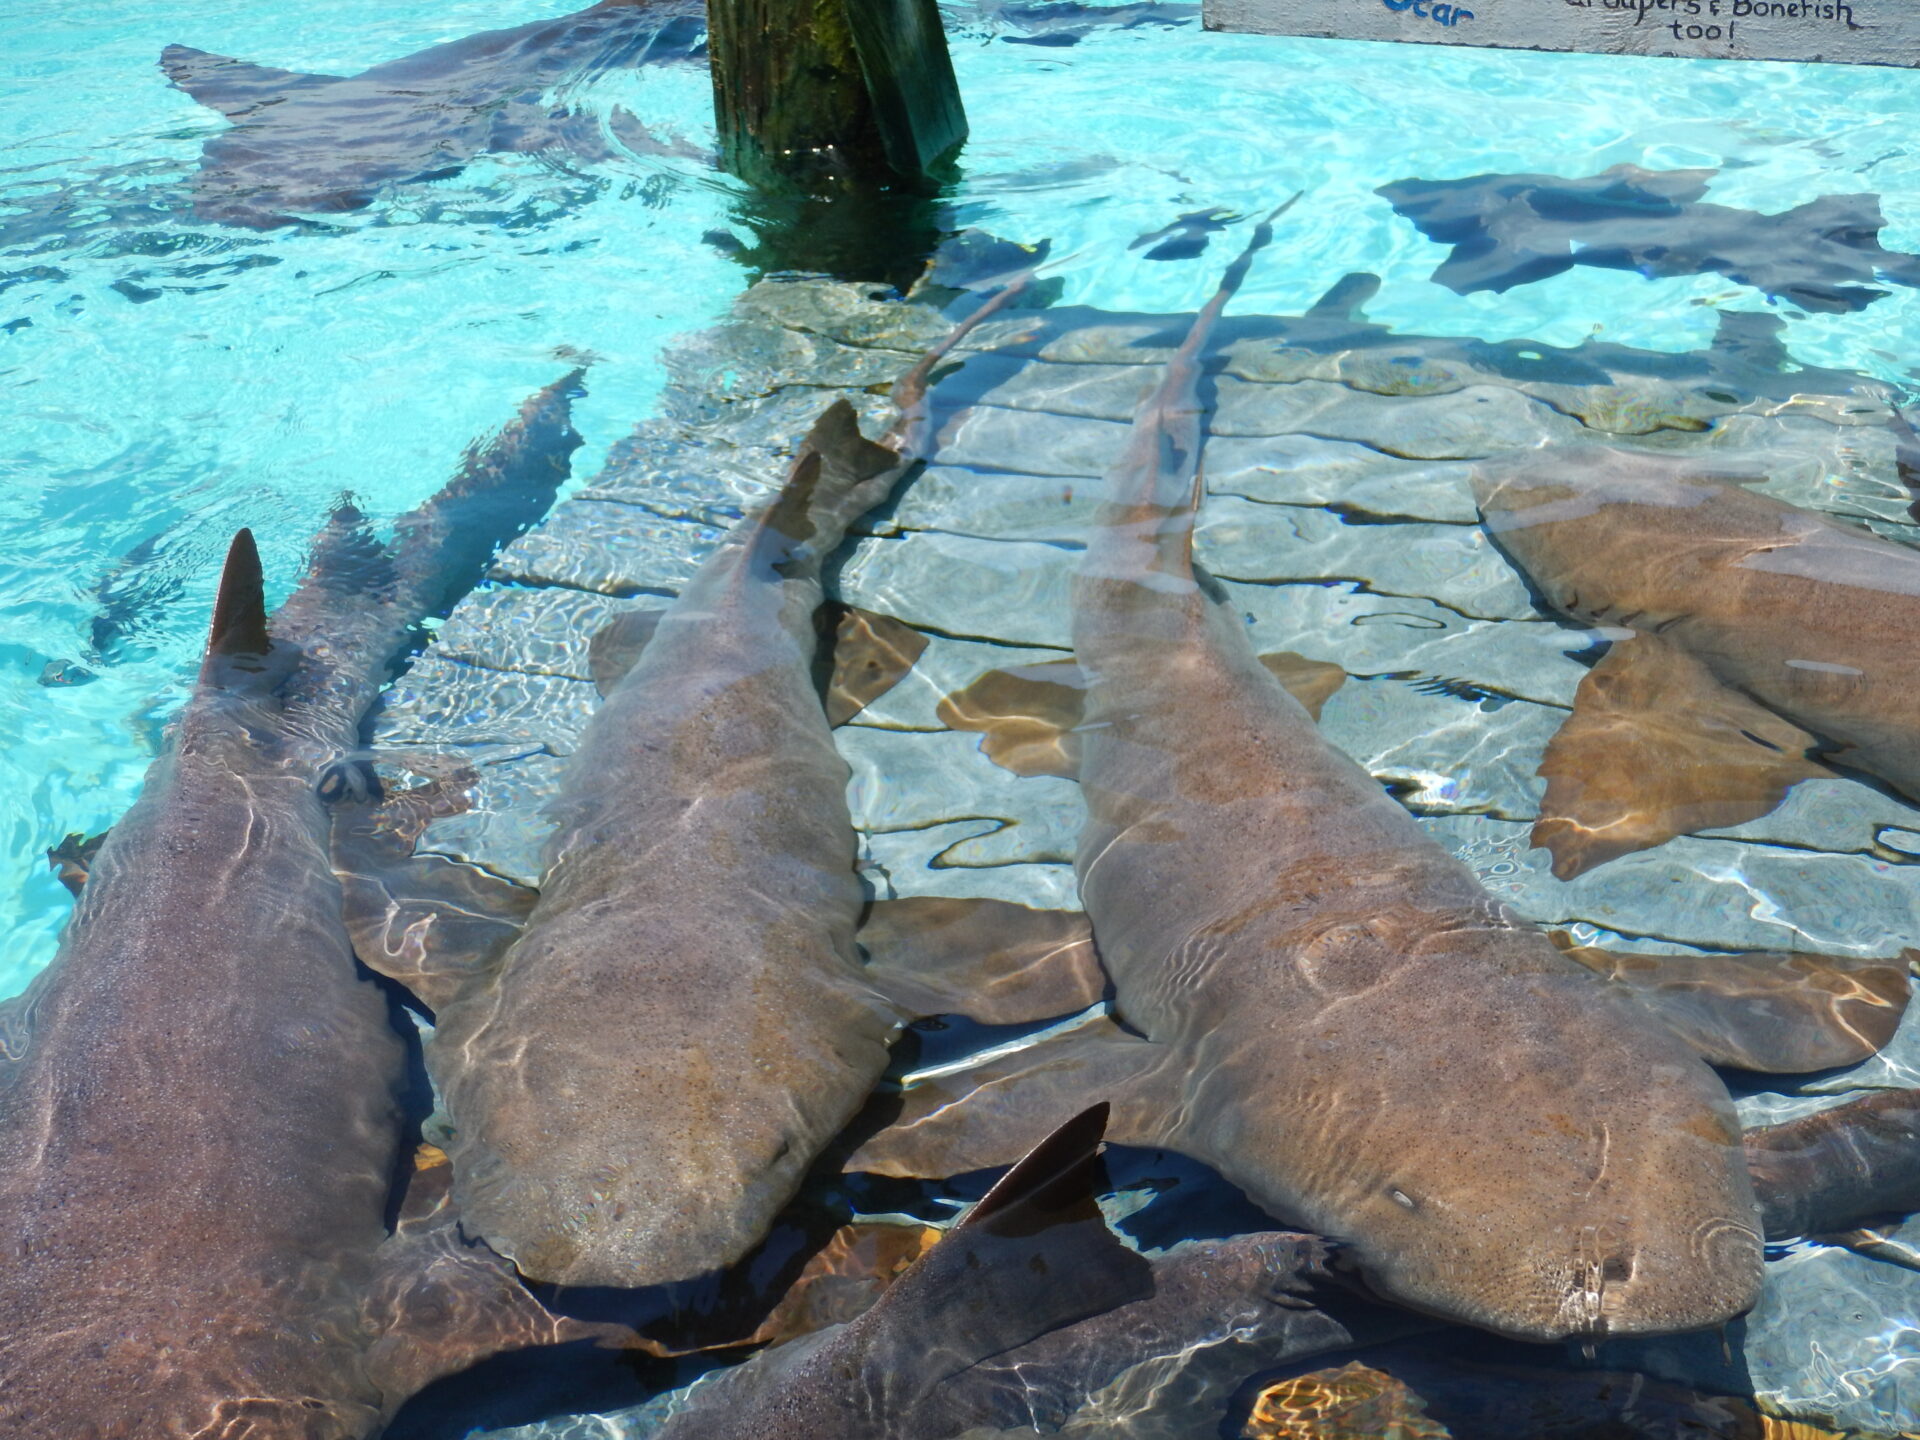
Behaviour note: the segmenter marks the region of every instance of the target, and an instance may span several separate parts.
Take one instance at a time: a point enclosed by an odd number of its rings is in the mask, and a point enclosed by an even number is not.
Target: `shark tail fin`
[[[570,474],[571,457],[584,441],[572,425],[572,401],[585,396],[585,365],[576,367],[524,400],[513,420],[490,439],[471,446],[457,475],[430,498],[395,521],[392,555],[403,608],[415,615],[442,615],[483,578],[499,551],[545,517]]]
[[[887,498],[902,478],[931,453],[934,441],[929,392],[948,356],[978,325],[1014,301],[1027,285],[1030,272],[1020,275],[962,320],[897,382],[891,395],[898,415],[880,443],[865,439],[851,404],[843,398],[830,405],[808,433],[779,496],[760,514],[759,543],[780,552],[767,557],[774,563],[786,567],[804,557],[817,567],[841,542],[854,522]]]
[[[898,452],[865,438],[851,403],[839,398],[818,417],[800,445],[798,454],[779,493],[761,513],[756,540],[772,562],[786,567],[802,562],[816,568],[841,542],[852,523],[885,496],[905,467]]]
[[[263,573],[255,541],[249,528],[237,531],[228,552],[213,613],[206,654],[200,674],[201,683],[223,684],[232,672],[259,672],[271,648],[263,589]]]
[[[1159,382],[1137,407],[1126,452],[1108,476],[1111,498],[1096,518],[1098,528],[1135,535],[1150,521],[1151,568],[1174,576],[1191,577],[1193,533],[1203,490],[1199,459],[1205,436],[1205,415],[1198,390],[1207,348],[1216,322],[1246,279],[1256,255],[1272,240],[1274,222],[1302,198],[1299,191],[1257,222],[1246,246],[1227,268],[1215,293],[1197,314]]]

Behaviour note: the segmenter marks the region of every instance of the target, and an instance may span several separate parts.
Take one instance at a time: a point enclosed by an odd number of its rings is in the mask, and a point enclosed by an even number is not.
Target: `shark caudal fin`
[[[263,590],[263,572],[252,532],[243,528],[237,532],[228,552],[211,621],[208,645],[199,677],[201,684],[228,685],[234,676],[262,671],[271,648]]]
[[[337,508],[315,545],[309,573],[274,615],[273,634],[289,653],[302,657],[284,695],[309,737],[324,739],[342,753],[357,748],[358,727],[368,705],[416,640],[421,621],[444,614],[484,576],[496,553],[546,513],[568,473],[571,453],[582,442],[570,425],[570,404],[580,390],[581,370],[573,370],[528,398],[496,437],[471,449],[456,476],[426,501],[395,520],[393,540],[383,545],[373,538],[362,516],[348,504]]]
[[[960,322],[895,385],[892,397],[898,414],[880,444],[864,438],[851,403],[838,399],[819,417],[803,441],[779,495],[761,513],[754,541],[766,562],[783,568],[797,563],[818,565],[839,545],[854,522],[888,497],[902,478],[931,452],[933,430],[929,392],[941,363],[973,329],[1023,292],[1028,276],[1022,274]]]
[[[524,400],[515,416],[496,436],[470,446],[459,472],[426,502],[396,520],[392,553],[404,608],[421,615],[443,614],[482,579],[500,550],[544,518],[570,474],[571,456],[584,442],[571,423],[571,403],[585,396],[585,365],[571,370]]]
[[[1094,520],[1103,540],[1089,547],[1119,551],[1097,567],[1130,576],[1143,569],[1192,578],[1192,540],[1202,486],[1199,469],[1205,426],[1199,387],[1205,354],[1215,323],[1244,281],[1255,256],[1272,238],[1274,222],[1301,198],[1299,191],[1260,220],[1239,256],[1228,266],[1215,293],[1197,314],[1156,387],[1145,396],[1136,410],[1126,450],[1107,476],[1109,496]]]
[[[1153,1294],[1152,1267],[1108,1228],[1095,1197],[1104,1177],[1098,1154],[1108,1114],[1104,1102],[1079,1113],[1048,1136],[999,1181],[959,1225],[908,1270],[873,1308],[863,1366],[869,1374],[915,1375],[922,1395],[946,1378],[1051,1331]]]
[[[886,496],[907,465],[895,450],[865,438],[852,405],[842,397],[821,414],[802,441],[795,460],[779,493],[763,510],[752,542],[764,561],[785,571],[796,564],[816,568],[840,544],[853,521]]]
[[[163,50],[159,64],[171,84],[199,103],[236,121],[264,106],[282,101],[292,92],[336,83],[341,77],[292,71],[259,65],[174,43]]]

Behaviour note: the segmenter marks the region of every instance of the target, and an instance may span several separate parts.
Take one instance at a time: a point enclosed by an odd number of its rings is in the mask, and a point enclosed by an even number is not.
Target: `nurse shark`
[[[1328,744],[1191,559],[1203,415],[1199,391],[1207,333],[1271,231],[1264,222],[1139,410],[1072,589],[1081,715],[1067,750],[1089,808],[1075,866],[1117,1021],[1093,1018],[1025,1051],[908,1089],[901,1121],[856,1152],[848,1168],[929,1175],[1003,1162],[1087,1095],[1111,1095],[1115,1137],[1180,1150],[1208,1163],[1283,1221],[1336,1238],[1375,1293],[1415,1309],[1529,1341],[1676,1332],[1720,1325],[1750,1307],[1761,1283],[1761,1220],[1729,1094],[1706,1061],[1786,1072],[1848,1063],[1885,1042],[1907,999],[1904,964],[1780,956],[1693,963],[1564,951],[1499,903],[1364,771]]]
[[[567,420],[577,373],[532,397],[515,423],[380,545],[350,508],[339,512],[317,542],[311,571],[269,621],[255,542],[243,529],[232,542],[197,683],[139,798],[98,849],[57,956],[22,996],[0,1007],[0,1430],[21,1440],[140,1435],[158,1440],[242,1434],[264,1440],[354,1440],[372,1433],[413,1390],[494,1350],[602,1335],[605,1328],[552,1319],[494,1256],[461,1237],[431,1156],[406,1158],[398,1099],[407,1060],[384,994],[355,964],[328,855],[329,795],[352,789],[362,720],[417,625],[479,580],[495,548],[545,511],[579,441]]]
[[[1920,256],[1884,250],[1878,237],[1885,223],[1876,194],[1826,195],[1775,215],[1703,201],[1712,170],[1653,171],[1622,163],[1592,177],[1573,179],[1540,174],[1486,174],[1451,180],[1402,179],[1377,190],[1430,241],[1454,247],[1431,277],[1459,293],[1505,290],[1560,274],[1578,265],[1637,272],[1648,278],[1718,274],[1809,310],[1831,312],[1859,311],[1889,293],[1877,283],[1920,284]]]
[[[1532,840],[1550,850],[1561,878],[1689,831],[1735,825],[1765,815],[1798,780],[1832,774],[1829,764],[1865,773],[1920,800],[1920,670],[1911,639],[1920,620],[1920,554],[1858,526],[1784,503],[1740,483],[1765,479],[1765,457],[1688,459],[1602,445],[1526,452],[1481,465],[1473,481],[1488,533],[1551,608],[1586,624],[1614,627],[1619,638],[1578,687],[1573,713],[1551,740],[1539,770],[1549,781]]]
[[[340,848],[356,896],[354,924],[362,958],[414,988],[437,1016],[426,1059],[458,1132],[449,1146],[466,1223],[534,1280],[567,1286],[636,1287],[696,1279],[733,1262],[762,1237],[817,1155],[857,1110],[882,1071],[902,1014],[877,989],[854,949],[863,904],[842,760],[814,676],[823,567],[856,519],[882,502],[918,463],[930,438],[929,376],[961,336],[1018,293],[1016,284],[982,305],[895,388],[900,417],[884,444],[866,440],[847,401],[828,408],[805,438],[781,490],[740,524],[666,611],[626,615],[593,641],[590,665],[604,696],[562,780],[540,893],[490,930],[473,922],[488,905],[473,870],[419,856],[421,870],[370,853],[364,836]],[[829,701],[858,708],[845,687]]]
[[[259,65],[176,44],[163,51],[160,66],[174,86],[230,119],[233,127],[207,140],[192,185],[195,213],[200,219],[256,229],[292,224],[304,216],[362,210],[387,186],[451,175],[480,153],[559,150],[594,160],[613,153],[595,113],[572,109],[554,97],[610,70],[651,62],[696,60],[704,56],[704,8],[699,0],[605,0],[582,11],[505,30],[482,32],[389,61],[350,77],[306,73]],[[629,113],[617,109],[608,120],[614,136],[636,150],[659,149]]]

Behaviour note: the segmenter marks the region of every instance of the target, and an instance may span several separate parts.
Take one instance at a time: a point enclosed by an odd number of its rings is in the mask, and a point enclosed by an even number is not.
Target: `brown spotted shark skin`
[[[1158,392],[1144,402],[1072,590],[1073,640],[1087,679],[1079,774],[1089,812],[1076,860],[1081,892],[1122,1020],[1159,1046],[1184,1079],[1166,1133],[1278,1217],[1344,1241],[1373,1291],[1416,1309],[1525,1340],[1685,1331],[1720,1324],[1752,1306],[1761,1277],[1759,1222],[1729,1095],[1713,1072],[1674,1037],[1598,986],[1538,931],[1505,909],[1359,767],[1323,740],[1304,709],[1257,659],[1239,618],[1213,599],[1190,559],[1202,414],[1196,386],[1206,333],[1252,259],[1250,246],[1201,315]]]
[[[427,1060],[453,1118],[456,1196],[469,1225],[532,1280],[577,1286],[643,1286],[697,1277],[734,1261],[761,1237],[818,1152],[854,1113],[882,1071],[899,1016],[864,980],[853,938],[862,903],[845,789],[848,779],[812,677],[822,565],[854,521],[893,490],[927,445],[927,380],[933,366],[973,323],[1012,296],[1011,288],[982,308],[906,378],[895,394],[902,415],[884,446],[862,438],[850,405],[829,408],[804,442],[782,492],[742,524],[663,615],[625,677],[610,686],[567,769],[539,899],[514,945],[439,1008]]]
[[[1830,746],[1826,758],[1880,778],[1909,797],[1920,798],[1920,670],[1912,638],[1920,624],[1920,554],[1853,525],[1792,506],[1734,483],[1735,465],[1588,446],[1525,453],[1480,467],[1474,486],[1490,534],[1554,609],[1585,622],[1630,629],[1578,696],[1574,718],[1556,740],[1542,769],[1555,779],[1534,841],[1552,846],[1562,876],[1690,829],[1732,824],[1767,813],[1795,780],[1826,772],[1806,758],[1810,747]],[[1685,788],[1687,767],[1730,760],[1706,749],[1717,733],[1730,744],[1743,741],[1763,785],[1736,813],[1688,813],[1658,792]],[[1619,717],[1610,736],[1596,736],[1591,760],[1577,760],[1573,736],[1605,697],[1607,678],[1630,667],[1666,682],[1661,697]],[[1633,824],[1631,804],[1585,812],[1570,788],[1615,765],[1638,775],[1639,810],[1676,810],[1664,825]],[[1664,720],[1659,754],[1628,757],[1627,745]],[[1719,718],[1729,705],[1756,712]]]
[[[402,1047],[380,990],[356,972],[329,858],[326,789],[340,785],[364,714],[420,617],[478,579],[491,550],[550,502],[577,440],[566,420],[575,375],[535,397],[514,426],[381,546],[344,510],[317,545],[313,571],[268,628],[254,543],[244,530],[233,544],[199,681],[139,798],[101,846],[55,961],[0,1016],[0,1428],[12,1440],[350,1440],[371,1434],[412,1389],[500,1344],[562,1338],[523,1292],[509,1297],[508,1331],[447,1332],[476,1261],[497,1290],[500,1269],[437,1226],[389,1240],[385,1219],[399,1166]],[[399,1357],[381,1317],[412,1321]]]

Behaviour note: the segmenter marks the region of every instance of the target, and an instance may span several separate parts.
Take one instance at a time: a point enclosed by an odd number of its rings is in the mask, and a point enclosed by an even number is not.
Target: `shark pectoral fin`
[[[1920,1248],[1877,1227],[1858,1227],[1841,1231],[1829,1232],[1810,1237],[1818,1242],[1844,1248],[1868,1258],[1899,1266],[1909,1270],[1920,1271]]]
[[[632,610],[615,617],[594,634],[589,642],[588,657],[589,674],[602,698],[606,697],[637,662],[666,612],[662,609]]]
[[[1311,660],[1292,652],[1277,652],[1260,655],[1259,661],[1317,721],[1325,702],[1345,684],[1346,672],[1338,665],[1330,662]]]
[[[566,155],[592,164],[612,159],[615,153],[603,133],[597,114],[557,109],[531,102],[511,101],[496,112],[484,149],[495,152]]]
[[[635,115],[625,107],[615,106],[607,115],[607,126],[618,144],[634,155],[678,158],[711,164],[717,163],[714,153],[693,144],[677,132],[669,131],[657,136]]]
[[[866,979],[905,1016],[962,1015],[986,1025],[1020,1024],[1082,1011],[1102,998],[1107,986],[1083,912],[1040,910],[988,898],[912,897],[873,903],[857,936],[868,957]]]
[[[1803,1073],[1855,1064],[1876,1053],[1892,1037],[1910,996],[1909,963],[1915,951],[1891,960],[1843,956],[1765,952],[1728,955],[1654,955],[1575,947],[1566,953],[1631,996],[1712,1065],[1768,1073]]]
[[[91,837],[84,836],[82,832],[69,832],[57,846],[49,848],[46,852],[49,867],[55,871],[60,882],[76,898],[85,886],[94,859],[108,832],[104,831]]]
[[[1020,776],[1052,775],[1071,779],[1077,776],[1077,741],[1073,733],[1083,715],[1085,676],[1075,660],[1067,659],[988,671],[963,689],[941,699],[937,708],[938,718],[952,729],[982,733],[981,751],[996,764]]]
[[[1841,1105],[1775,1125],[1748,1130],[1743,1141],[1748,1167],[1760,1205],[1765,1236],[1777,1240],[1840,1231],[1877,1215],[1909,1213],[1920,1208],[1920,1089],[1881,1090]]]
[[[1552,852],[1554,875],[1565,881],[1609,859],[1660,844],[1680,834],[1741,824],[1769,813],[1797,781],[1833,773],[1808,757],[1816,738],[1720,683],[1694,656],[1652,634],[1617,643],[1577,688],[1574,711],[1552,739],[1538,771],[1549,782],[1531,842]]]
[[[1117,1142],[1159,1147],[1173,1145],[1173,1124],[1182,1107],[1181,1074],[1168,1052],[1102,1017],[979,1065],[913,1084],[904,1092],[902,1112],[893,1123],[866,1141],[845,1163],[844,1170],[907,1177],[942,1177],[1012,1162],[1091,1099],[1107,1099],[1113,1106],[1107,1132]]]
[[[170,83],[197,102],[235,120],[265,105],[285,98],[290,91],[337,83],[342,77],[286,70],[254,64],[175,43],[164,48],[159,62]]]
[[[343,916],[357,955],[369,968],[408,987],[425,1005],[438,1011],[471,976],[486,971],[516,936],[538,897],[537,892],[475,866],[437,855],[414,855],[415,841],[433,819],[465,812],[472,772],[461,772],[387,797],[380,805],[334,807],[332,838],[333,865],[343,887]]]
[[[655,1349],[625,1326],[581,1321],[551,1314],[518,1280],[510,1263],[481,1242],[464,1239],[451,1195],[451,1168],[444,1154],[424,1144],[418,1152],[397,1228],[376,1253],[374,1276],[363,1303],[363,1325],[376,1338],[367,1353],[367,1373],[381,1391],[388,1414],[425,1386],[500,1352],[587,1340],[618,1348]]]
[[[849,607],[839,616],[831,649],[832,667],[824,698],[829,723],[835,727],[847,723],[873,701],[893,688],[912,668],[929,643],[923,634],[895,618]]]

